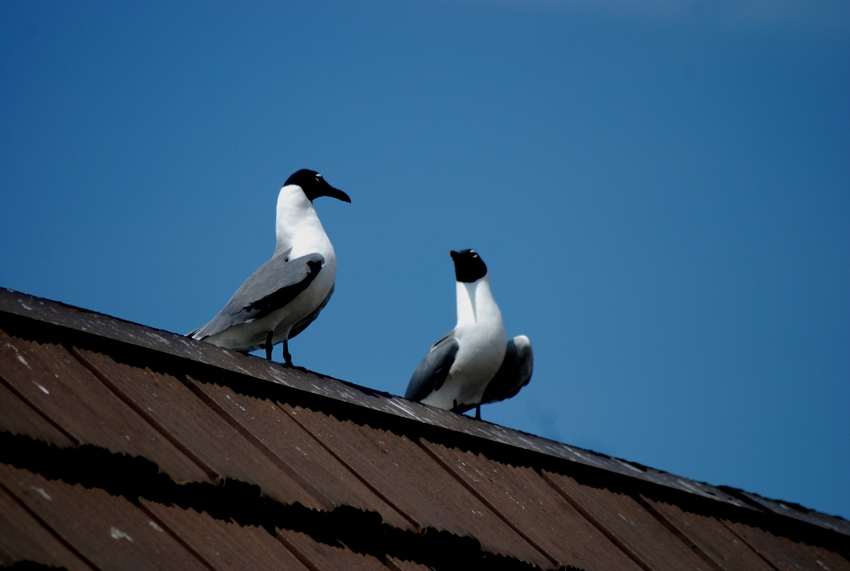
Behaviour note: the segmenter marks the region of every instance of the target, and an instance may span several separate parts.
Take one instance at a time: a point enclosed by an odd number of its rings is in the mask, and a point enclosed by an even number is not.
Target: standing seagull
[[[306,328],[318,315],[328,302],[334,290],[337,262],[333,247],[311,202],[318,197],[327,196],[351,203],[346,193],[329,185],[318,172],[302,169],[291,175],[284,184],[278,196],[276,216],[276,246],[273,257],[259,268],[243,283],[224,308],[207,324],[187,335],[219,346],[244,352],[265,348],[267,359],[271,360],[273,345],[282,342],[284,359],[287,365],[292,366],[291,356],[288,350],[288,341]]]
[[[485,264],[473,249],[450,253],[455,265],[457,306],[457,326],[433,346],[414,372],[405,394],[405,398],[447,410],[476,408],[476,418],[480,419],[480,405],[486,388],[503,363],[507,349],[506,331],[502,316],[491,292],[490,276]]]

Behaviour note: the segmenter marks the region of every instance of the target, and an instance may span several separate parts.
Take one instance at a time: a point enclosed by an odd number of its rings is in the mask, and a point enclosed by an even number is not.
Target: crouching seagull
[[[346,193],[329,185],[320,174],[312,170],[302,169],[291,175],[281,189],[278,197],[276,215],[276,247],[272,258],[258,269],[243,283],[223,309],[207,324],[188,334],[192,338],[242,352],[265,348],[267,360],[271,360],[273,345],[283,342],[283,359],[290,368],[292,364],[287,341],[300,333],[315,319],[328,302],[334,290],[337,262],[334,249],[311,202],[318,197],[326,196],[350,203],[351,199]]]
[[[507,342],[503,318],[492,294],[489,273],[484,262],[473,249],[450,253],[454,263],[456,276],[457,326],[433,346],[415,371],[406,390],[405,398],[447,410],[462,412],[476,408],[476,419],[480,419],[480,405],[512,397],[530,380],[533,364],[530,341],[524,335]]]

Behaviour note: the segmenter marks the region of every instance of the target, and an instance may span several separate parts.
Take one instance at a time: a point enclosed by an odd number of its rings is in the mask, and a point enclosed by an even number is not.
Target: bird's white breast
[[[288,258],[292,260],[305,255],[317,253],[323,256],[324,264],[318,275],[308,287],[286,307],[269,315],[275,323],[273,343],[278,343],[288,337],[290,328],[306,317],[323,302],[333,286],[337,270],[337,262],[334,249],[312,204],[296,184],[282,187],[278,199],[276,225],[277,242],[276,253],[289,251]]]
[[[472,283],[457,282],[457,303],[458,323],[453,333],[459,344],[459,349],[446,381],[441,388],[422,400],[423,403],[445,409],[451,409],[457,404],[478,404],[487,385],[498,370],[504,358],[507,342],[505,325],[500,310],[492,296],[489,273],[482,278]]]

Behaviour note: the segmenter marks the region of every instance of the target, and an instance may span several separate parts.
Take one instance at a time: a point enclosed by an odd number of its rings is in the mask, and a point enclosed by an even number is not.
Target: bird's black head
[[[454,251],[449,252],[454,262],[457,282],[472,283],[485,276],[487,272],[487,268],[481,257],[473,250],[469,249],[458,252]]]
[[[335,198],[342,201],[350,203],[351,199],[346,193],[329,185],[321,175],[315,171],[305,169],[301,169],[290,176],[283,185],[297,184],[303,191],[306,196],[311,202],[316,198],[324,196]]]

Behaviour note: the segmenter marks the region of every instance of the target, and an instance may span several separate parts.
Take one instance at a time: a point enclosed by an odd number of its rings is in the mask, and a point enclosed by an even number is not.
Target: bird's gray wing
[[[502,365],[487,386],[483,394],[481,404],[485,404],[504,400],[513,397],[525,386],[529,383],[533,372],[533,353],[529,339],[522,335],[508,341]],[[476,405],[464,404],[452,410],[461,413],[474,409]]]
[[[325,259],[319,254],[311,254],[287,261],[288,252],[282,252],[271,259],[259,268],[244,282],[226,305],[212,321],[188,335],[196,339],[201,339],[221,332],[235,325],[259,319],[288,304],[310,285],[321,270]]]
[[[295,337],[314,321],[327,304],[335,290],[335,284],[332,284],[331,288],[322,303],[312,312],[306,317],[294,325],[290,331],[288,339],[291,339]]]
[[[441,387],[445,381],[459,349],[459,343],[450,333],[435,344],[416,369],[405,392],[405,398],[416,401],[420,401]]]
[[[504,400],[513,397],[525,386],[529,383],[533,372],[533,353],[530,341],[527,337],[520,335],[508,341],[505,358],[500,368],[485,390],[482,399],[482,404]]]

